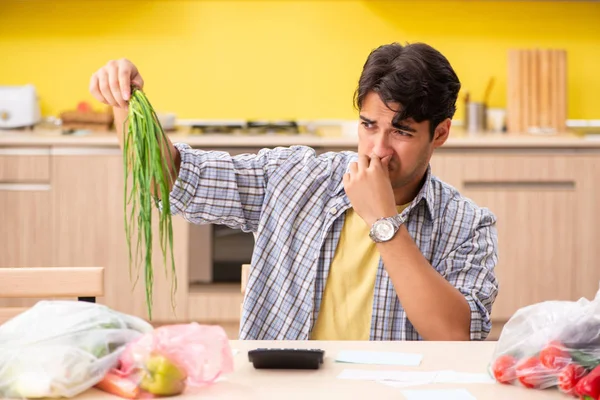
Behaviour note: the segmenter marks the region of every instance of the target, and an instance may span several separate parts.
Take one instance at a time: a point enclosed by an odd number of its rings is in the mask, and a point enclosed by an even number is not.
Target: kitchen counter
[[[355,149],[357,145],[357,137],[331,137],[302,134],[241,135],[215,134],[205,134],[197,135],[173,133],[169,135],[171,141],[187,143],[193,147],[206,148],[256,148],[298,145],[304,145],[314,147],[344,149]],[[588,139],[569,134],[550,136],[490,134],[468,135],[457,129],[452,131],[451,136],[445,144],[443,148],[557,148],[600,149],[600,140]],[[85,135],[65,135],[56,130],[12,131],[0,131],[0,146],[9,147],[25,147],[46,146],[69,147],[118,147],[118,141],[115,132],[102,132]]]

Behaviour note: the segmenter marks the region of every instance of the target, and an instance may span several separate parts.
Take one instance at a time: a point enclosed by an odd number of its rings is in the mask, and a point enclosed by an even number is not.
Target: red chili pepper
[[[517,360],[513,356],[506,354],[507,355],[502,355],[495,359],[492,365],[492,372],[495,379],[500,383],[507,384],[511,383],[515,380],[516,376],[516,372],[515,367]]]
[[[575,388],[578,395],[581,396],[581,399],[590,400],[597,400],[600,396],[600,365],[594,369],[587,375],[580,379]]]
[[[539,355],[540,360],[542,365],[549,369],[561,369],[565,367],[571,363],[572,359],[566,348],[558,341],[551,341],[546,347],[542,349]]]
[[[587,374],[587,370],[581,366],[576,364],[570,364],[560,371],[558,378],[558,386],[561,391],[567,394],[577,396],[578,394],[575,388],[580,379]]]

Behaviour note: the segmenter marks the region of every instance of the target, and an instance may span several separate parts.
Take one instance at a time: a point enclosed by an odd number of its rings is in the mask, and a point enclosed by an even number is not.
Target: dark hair
[[[452,118],[456,110],[456,101],[461,85],[459,79],[448,61],[441,53],[430,46],[422,43],[408,44],[404,47],[396,42],[378,47],[370,53],[364,65],[354,97],[355,107],[360,110],[366,95],[372,91],[376,92],[386,104],[393,102],[399,103],[401,108],[393,121],[393,125],[398,125],[403,119],[412,118],[417,122],[428,120],[430,124],[430,138],[433,139],[434,131],[438,124],[447,118]]]

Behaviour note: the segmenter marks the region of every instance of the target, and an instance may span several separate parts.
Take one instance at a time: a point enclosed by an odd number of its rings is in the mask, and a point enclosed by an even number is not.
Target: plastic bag
[[[178,395],[189,387],[200,387],[215,381],[223,374],[233,372],[233,357],[226,334],[221,327],[200,325],[195,323],[162,326],[130,343],[120,357],[118,366],[108,372],[105,378],[95,387],[108,392],[128,399]]]
[[[527,388],[544,389],[556,386],[562,392],[583,398],[587,396],[592,400],[600,399],[600,290],[593,301],[583,298],[575,302],[563,301],[549,301],[536,304],[518,310],[510,320],[505,324],[496,347],[490,366],[490,372],[497,382],[522,386]]]
[[[117,312],[103,305],[86,302],[62,300],[64,301],[42,301],[0,326],[0,397],[4,399],[21,399],[47,397],[72,397],[88,389],[100,381],[108,370],[116,365],[117,361],[126,344],[146,333],[152,331],[153,327],[142,319]]]

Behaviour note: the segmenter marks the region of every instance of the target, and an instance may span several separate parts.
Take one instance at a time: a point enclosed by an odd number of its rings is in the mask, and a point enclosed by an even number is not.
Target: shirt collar
[[[435,198],[434,194],[434,190],[432,182],[431,166],[428,165],[425,176],[423,185],[409,208],[413,208],[417,205],[422,201],[425,201],[426,205],[426,209],[428,210],[430,219],[432,219],[434,214]]]

